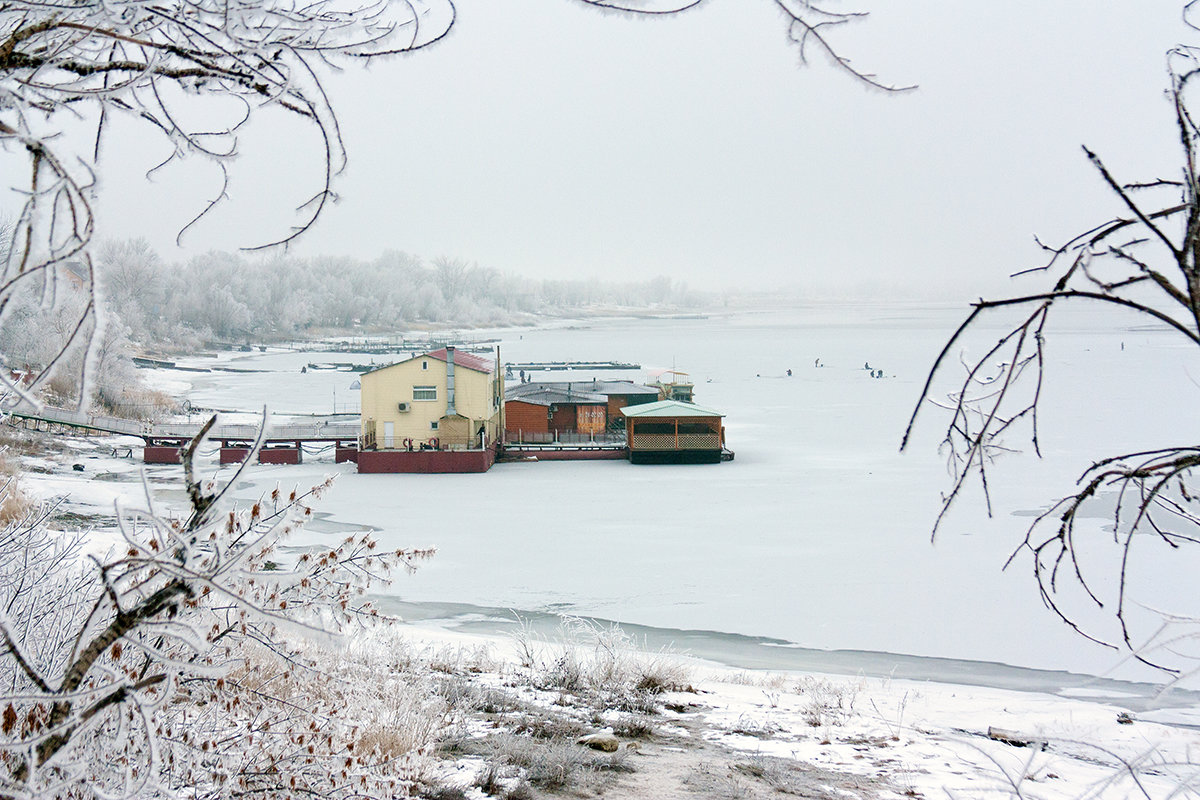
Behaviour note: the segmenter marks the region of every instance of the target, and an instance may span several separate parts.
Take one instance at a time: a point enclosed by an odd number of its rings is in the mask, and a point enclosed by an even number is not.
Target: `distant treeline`
[[[166,262],[143,240],[105,242],[95,252],[95,278],[102,325],[85,324],[71,348],[66,348],[91,299],[85,270],[80,263],[62,264],[53,281],[29,280],[0,311],[0,362],[12,369],[39,371],[65,349],[47,386],[51,402],[72,403],[86,393],[85,403],[125,416],[148,418],[163,412],[171,400],[144,388],[130,357],[142,350],[196,350],[209,340],[259,343],[331,332],[395,332],[421,327],[483,327],[535,322],[538,316],[584,314],[589,307],[696,308],[712,299],[666,277],[625,283],[590,280],[537,280],[508,275],[457,259],[438,258],[429,262],[402,252],[387,252],[371,262],[339,257],[253,257],[213,251],[181,263]],[[0,217],[0,258],[7,256],[12,226]],[[94,344],[84,371],[85,342],[90,336]]]
[[[129,240],[102,244],[96,258],[102,305],[123,324],[128,338],[134,342],[182,345],[207,339],[260,341],[299,336],[313,330],[362,330],[391,331],[432,324],[468,327],[499,326],[530,321],[530,315],[564,315],[593,306],[696,308],[712,299],[664,276],[624,283],[595,280],[539,280],[510,275],[458,259],[438,258],[428,261],[403,252],[389,251],[370,261],[334,256],[261,258],[211,251],[181,264],[164,261],[144,240]]]

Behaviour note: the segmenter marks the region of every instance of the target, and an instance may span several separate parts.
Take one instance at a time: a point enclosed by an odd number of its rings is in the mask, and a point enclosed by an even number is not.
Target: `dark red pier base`
[[[219,463],[223,465],[239,463],[246,460],[250,452],[249,448],[233,447],[221,447],[220,453]]]
[[[297,448],[264,448],[259,451],[258,458],[258,462],[262,464],[284,464],[291,465],[300,464],[302,460],[301,450]]]
[[[181,463],[181,448],[177,446],[154,446],[148,445],[144,447],[144,463],[151,464],[177,464]]]
[[[350,462],[358,462],[358,451],[357,447],[344,447],[338,446],[335,450],[335,463]]]
[[[484,450],[454,451],[429,450],[425,451],[378,451],[366,450],[359,452],[357,461],[359,473],[485,473],[495,461],[495,451],[491,448]]]
[[[506,447],[504,453],[506,457],[516,459],[532,457],[539,461],[580,460],[624,460],[628,458],[628,453],[626,449],[561,449],[523,449],[519,447]]]

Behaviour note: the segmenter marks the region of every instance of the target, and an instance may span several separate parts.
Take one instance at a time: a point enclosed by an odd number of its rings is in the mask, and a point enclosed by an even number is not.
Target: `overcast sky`
[[[896,84],[918,83],[919,90],[894,96],[866,89],[819,58],[802,68],[779,11],[770,0],[712,0],[678,17],[654,18],[599,12],[573,0],[458,0],[458,22],[448,39],[427,51],[349,69],[327,81],[351,158],[336,187],[340,198],[295,250],[370,258],[388,249],[461,258],[507,272],[536,276],[635,278],[667,273],[698,287],[766,290],[792,284],[887,296],[907,285],[928,296],[994,293],[1006,275],[1037,260],[1033,234],[1055,242],[1118,210],[1081,154],[1081,143],[1098,151],[1118,176],[1133,179],[1177,173],[1177,146],[1166,99],[1165,49],[1187,38],[1177,0],[862,1],[869,19],[838,31],[834,39],[856,65]],[[286,233],[290,210],[319,186],[314,136],[279,117],[263,117],[243,141],[228,204],[189,233],[182,251],[174,245],[175,232],[219,187],[219,173],[201,162],[163,172],[149,187],[141,174],[166,151],[149,130],[124,127],[106,143],[99,233],[115,237],[145,236],[170,260],[208,249],[254,245]]]

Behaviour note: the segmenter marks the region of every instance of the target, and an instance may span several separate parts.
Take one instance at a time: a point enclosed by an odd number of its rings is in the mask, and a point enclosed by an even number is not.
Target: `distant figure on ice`
[[[819,368],[823,365],[821,365],[819,357],[815,359],[814,366],[815,368]]]
[[[519,372],[520,382],[523,383],[525,382],[526,373],[522,368]]]
[[[787,376],[790,377],[793,375],[791,368],[787,369]]]
[[[865,362],[864,365],[864,370],[871,371],[872,371],[872,367],[869,364],[869,362]]]

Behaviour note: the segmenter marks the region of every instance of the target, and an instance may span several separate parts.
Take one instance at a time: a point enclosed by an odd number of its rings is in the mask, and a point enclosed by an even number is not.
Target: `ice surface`
[[[696,402],[724,411],[733,463],[655,467],[616,462],[502,463],[483,476],[357,475],[352,465],[255,468],[238,491],[244,498],[282,484],[310,484],[332,469],[343,473],[320,507],[333,522],[375,527],[386,546],[438,546],[437,557],[391,588],[403,600],[584,614],[649,626],[766,636],[805,647],[872,650],[1104,674],[1119,657],[1071,632],[1042,606],[1025,557],[1001,571],[1034,514],[1065,492],[1094,458],[1130,449],[1196,441],[1196,354],[1169,333],[1093,312],[1069,315],[1049,338],[1050,363],[1041,423],[1042,461],[1028,452],[1002,459],[993,478],[996,518],[988,519],[973,489],[931,545],[930,528],[948,480],[937,450],[945,418],[929,407],[908,454],[898,453],[900,438],[930,364],[965,309],[906,306],[827,306],[696,319],[614,320],[501,334],[504,361],[625,359],[652,368],[679,368],[696,380]],[[352,397],[352,373],[298,370],[306,362],[367,360],[362,357],[267,352],[221,357],[228,366],[268,371],[193,373],[192,403],[227,408],[322,413]],[[1137,600],[1186,613],[1196,564],[1167,558],[1151,544],[1133,574],[1150,576]],[[1095,569],[1111,564],[1111,538],[1096,518]],[[1146,671],[1125,663],[1116,676],[1148,678]],[[873,380],[863,366],[868,362],[887,377]],[[575,375],[580,379],[621,377],[599,372]],[[309,531],[313,543],[338,534]],[[1096,633],[1113,634],[1096,616]],[[561,372],[533,377],[566,380]]]

